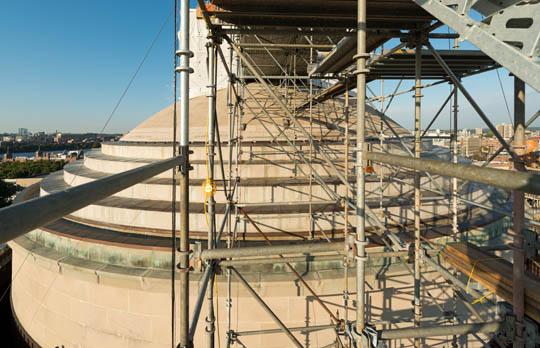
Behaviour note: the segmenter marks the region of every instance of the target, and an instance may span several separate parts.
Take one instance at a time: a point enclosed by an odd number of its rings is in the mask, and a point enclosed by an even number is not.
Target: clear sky
[[[90,1],[56,0],[52,1],[29,0],[25,1],[1,1],[0,9],[0,132],[13,132],[22,127],[35,131],[52,131],[99,132],[158,30],[172,11],[172,0],[94,0]],[[105,132],[126,132],[146,118],[172,102],[172,22],[171,18],[129,91]],[[465,84],[495,124],[509,120],[495,71],[479,76],[465,80]],[[388,114],[406,127],[412,127],[413,103],[410,93],[396,98],[389,110]],[[446,96],[448,85],[425,89],[423,125],[427,124]],[[481,127],[481,120],[462,99],[460,127]],[[540,95],[528,88],[527,117],[540,108]],[[511,109],[513,83],[506,70],[501,69],[500,73]],[[446,110],[443,117],[434,127],[447,128],[449,123]],[[396,82],[386,82],[386,93],[391,93]],[[378,81],[370,85],[378,94],[380,89]],[[411,82],[403,82],[402,88],[411,86]]]

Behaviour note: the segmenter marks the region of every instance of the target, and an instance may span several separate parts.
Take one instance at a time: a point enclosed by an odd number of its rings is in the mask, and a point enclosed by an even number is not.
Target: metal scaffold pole
[[[452,163],[456,164],[458,161],[458,140],[457,136],[458,132],[458,91],[457,86],[453,86],[453,100],[451,112],[452,119],[451,142],[450,147]],[[457,178],[451,178],[451,198],[452,220],[452,241],[456,242],[459,231],[458,224],[458,182]],[[452,295],[453,299],[454,323],[457,323],[457,301],[459,297],[459,290],[453,288]],[[452,341],[452,347],[457,347],[457,336],[453,334]],[[457,275],[457,271],[453,271],[453,276]]]
[[[192,70],[189,65],[189,59],[193,54],[190,50],[189,43],[190,39],[189,26],[189,0],[180,0],[180,16],[179,49],[176,53],[180,58],[180,62],[179,66],[175,71],[180,74],[180,142],[179,147],[182,160],[180,167],[180,222],[179,261],[178,267],[179,271],[179,333],[179,348],[187,348],[192,346],[189,337],[189,172],[190,168],[189,161],[189,75]]]
[[[453,126],[451,140],[452,144],[451,148],[452,156],[452,163],[458,164],[458,140],[457,136],[458,130],[458,91],[457,86],[454,86],[453,101],[452,111],[453,119]],[[458,183],[457,178],[451,178],[452,190],[452,230],[453,240],[456,241],[457,239],[457,234],[459,233],[458,224]]]
[[[215,229],[215,204],[214,193],[215,189],[214,174],[215,141],[216,111],[216,78],[215,74],[216,66],[216,52],[213,42],[209,41],[207,47],[208,51],[208,122],[207,145],[207,177],[205,183],[204,192],[207,209],[208,236],[207,245],[208,249],[214,249]],[[214,301],[213,297],[214,287],[214,280],[215,274],[211,268],[211,274],[207,289],[207,301],[208,311],[206,321],[207,347],[213,348],[215,340],[214,334],[215,330]],[[209,263],[209,267],[213,268],[213,264]]]
[[[357,154],[356,161],[356,215],[357,219],[356,226],[356,248],[357,252],[356,257],[357,266],[356,271],[356,285],[357,289],[356,302],[356,331],[359,338],[357,343],[359,347],[363,347],[363,343],[362,334],[365,327],[365,311],[366,307],[365,294],[365,268],[367,259],[365,249],[366,245],[365,226],[365,174],[364,169],[365,151],[364,147],[365,129],[366,76],[367,71],[366,66],[366,60],[369,56],[366,52],[366,0],[358,0],[357,15],[357,52],[355,57],[357,62],[357,109],[356,136],[357,140],[356,147]]]
[[[421,223],[420,219],[421,201],[420,181],[421,179],[420,172],[416,171],[414,179],[414,232],[415,238],[414,246],[415,250],[414,267],[414,321],[415,327],[420,326],[421,316],[421,256]],[[418,160],[421,156],[421,103],[422,93],[421,89],[422,63],[422,39],[421,32],[419,32],[416,39],[415,62],[415,131],[414,154]],[[421,348],[421,338],[415,338],[414,343],[416,348]]]
[[[176,269],[177,233],[176,215],[177,213],[177,177],[178,171],[176,165],[172,172],[171,188],[172,193],[171,200],[171,235],[172,239],[171,248],[171,348],[176,348],[177,340],[176,319]],[[173,157],[178,156],[177,137],[178,123],[177,114],[177,75],[176,71],[178,64],[178,58],[176,54],[178,47],[177,33],[178,29],[178,0],[174,0],[174,25],[173,64],[174,70],[173,75],[173,140],[172,147]]]
[[[303,346],[298,340],[286,326],[273,311],[264,301],[259,295],[244,278],[235,268],[230,267],[232,272],[238,280],[252,296],[254,299],[262,308],[272,319],[288,337],[291,341],[294,346],[298,348],[303,348]]]
[[[516,338],[514,342],[514,347],[519,348],[524,346],[523,335],[525,296],[524,292],[525,282],[525,257],[523,248],[524,210],[524,193],[519,191],[513,191],[513,247],[513,309],[515,317],[515,328]],[[514,169],[517,171],[525,171],[525,166],[523,160],[526,151],[525,130],[525,85],[523,81],[516,77],[514,79],[514,142],[513,147],[517,156],[514,160]]]

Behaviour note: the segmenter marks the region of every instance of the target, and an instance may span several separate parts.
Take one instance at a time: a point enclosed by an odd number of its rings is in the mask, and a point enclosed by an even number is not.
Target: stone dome
[[[40,346],[129,347],[170,347],[171,199],[173,187],[170,170],[75,212],[11,242],[14,269],[21,270],[13,281],[12,303],[19,327]],[[330,167],[311,148],[303,133],[293,124],[259,84],[245,86],[246,95],[257,95],[245,100],[240,123],[230,128],[225,90],[218,90],[218,118],[226,171],[236,183],[235,204],[248,214],[273,243],[291,243],[310,240],[342,240],[345,228],[343,198],[347,190]],[[116,142],[103,143],[101,149],[87,152],[84,159],[66,165],[63,170],[48,175],[40,184],[25,191],[18,199],[22,200],[62,190],[171,157],[172,153],[172,105],[152,116]],[[208,229],[201,186],[207,175],[205,142],[207,115],[207,97],[201,96],[190,100],[191,171],[190,176],[190,233],[193,243],[204,244]],[[367,175],[366,203],[379,217],[388,219],[388,231],[400,235],[405,242],[411,240],[405,229],[412,222],[412,173],[407,171],[385,173],[402,180],[386,187],[380,200],[379,177]],[[287,309],[286,324],[295,326],[311,313],[305,309],[309,303],[281,264],[258,267],[246,266],[239,269],[262,289],[270,303]],[[294,115],[331,157],[337,169],[344,172],[344,139],[339,127],[343,127],[343,100],[335,99],[308,109],[298,109]],[[340,293],[343,270],[340,260],[296,265],[316,292]],[[448,204],[441,204],[436,194],[423,196],[422,222],[428,227],[425,238],[438,238],[449,233]],[[239,291],[234,301],[239,309],[235,325],[244,329],[258,329],[272,325],[250,296]],[[238,245],[259,245],[262,239],[256,228],[239,214],[222,236]],[[463,189],[471,200],[490,205],[496,204],[496,194],[479,185],[466,185]],[[366,116],[367,137],[379,136],[383,115],[368,106]],[[227,202],[222,192],[225,185],[217,169],[216,220],[223,221]],[[463,230],[488,223],[495,218],[488,214],[472,214],[461,204],[469,226],[462,226]],[[194,301],[199,287],[200,273],[192,273],[190,284],[190,301]],[[294,105],[300,97],[288,89],[281,89],[282,102]],[[354,144],[350,144],[348,180],[354,186]],[[368,219],[371,248],[380,248],[376,230]],[[444,158],[448,154],[426,144],[424,154]],[[229,128],[233,129],[232,137],[237,139],[230,163],[228,155]],[[389,142],[383,150],[403,154],[400,142]],[[326,314],[319,311],[312,324],[326,324]],[[354,212],[349,208],[348,228],[351,232],[355,226]],[[218,276],[217,285],[221,294],[226,292],[224,277]],[[388,119],[398,134],[409,135],[408,131]],[[449,181],[435,176],[436,184],[447,188]],[[272,124],[286,125],[283,133],[278,133]],[[300,156],[311,157],[312,168],[302,161]],[[323,335],[320,342],[331,343],[331,335]],[[194,340],[201,340],[205,330],[199,330]],[[257,340],[252,346],[270,346]],[[313,179],[311,170],[319,174],[318,181]],[[378,140],[369,145],[378,151]],[[422,177],[422,184],[429,185],[428,178]],[[354,120],[354,104],[349,116]],[[382,169],[373,164],[375,173]],[[336,194],[331,197],[328,187]]]

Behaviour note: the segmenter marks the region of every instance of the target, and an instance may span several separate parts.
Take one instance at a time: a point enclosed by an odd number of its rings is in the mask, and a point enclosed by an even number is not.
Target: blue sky
[[[140,0],[46,1],[28,0],[24,1],[2,1],[0,7],[0,132],[11,132],[22,126],[31,130],[89,132],[96,132],[100,130],[150,43],[172,10],[172,1]],[[172,102],[172,17],[105,132],[126,132],[146,118]],[[465,84],[494,123],[509,121],[496,73],[491,72],[465,80]],[[412,126],[413,104],[410,93],[396,98],[388,114],[406,127]],[[446,96],[448,85],[425,89],[423,124],[427,124]],[[480,119],[462,99],[460,127],[482,127]],[[527,111],[528,116],[540,108],[540,96],[529,87]],[[513,81],[502,68],[500,72],[508,99],[512,96]],[[448,128],[448,111],[444,116],[434,127]],[[386,82],[386,90],[389,94],[397,82]],[[380,87],[377,81],[370,85],[377,93]],[[404,82],[402,88],[409,87],[412,83]]]

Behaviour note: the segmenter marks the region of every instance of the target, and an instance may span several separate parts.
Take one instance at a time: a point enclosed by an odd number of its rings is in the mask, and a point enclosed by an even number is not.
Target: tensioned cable
[[[118,108],[132,85],[134,81],[141,69],[164,29],[170,18],[172,14],[169,14],[162,24],[158,32],[150,44],[137,68],[131,77],[129,81],[118,100],[103,126],[98,134],[97,139],[103,135],[103,133],[115,114]],[[7,294],[11,288],[14,281],[16,280],[19,273],[29,256],[31,252],[29,250],[26,256],[14,275],[11,282],[3,293],[0,297],[0,303]],[[75,179],[75,175],[74,175],[71,184]],[[45,293],[44,298],[48,295]]]
[[[131,86],[141,69],[161,34],[169,20],[171,16],[170,13],[162,24],[158,32],[151,43],[144,55],[140,63],[130,79],[122,94],[118,100],[109,116],[104,125],[100,133],[102,133],[107,126],[123,100]],[[177,12],[174,10],[175,14]]]
[[[499,69],[495,69],[498,79],[501,90],[504,100],[507,111],[508,119],[509,117],[510,124],[514,124],[513,123],[509,106],[507,100],[505,92],[503,86],[500,76],[499,71]]]

